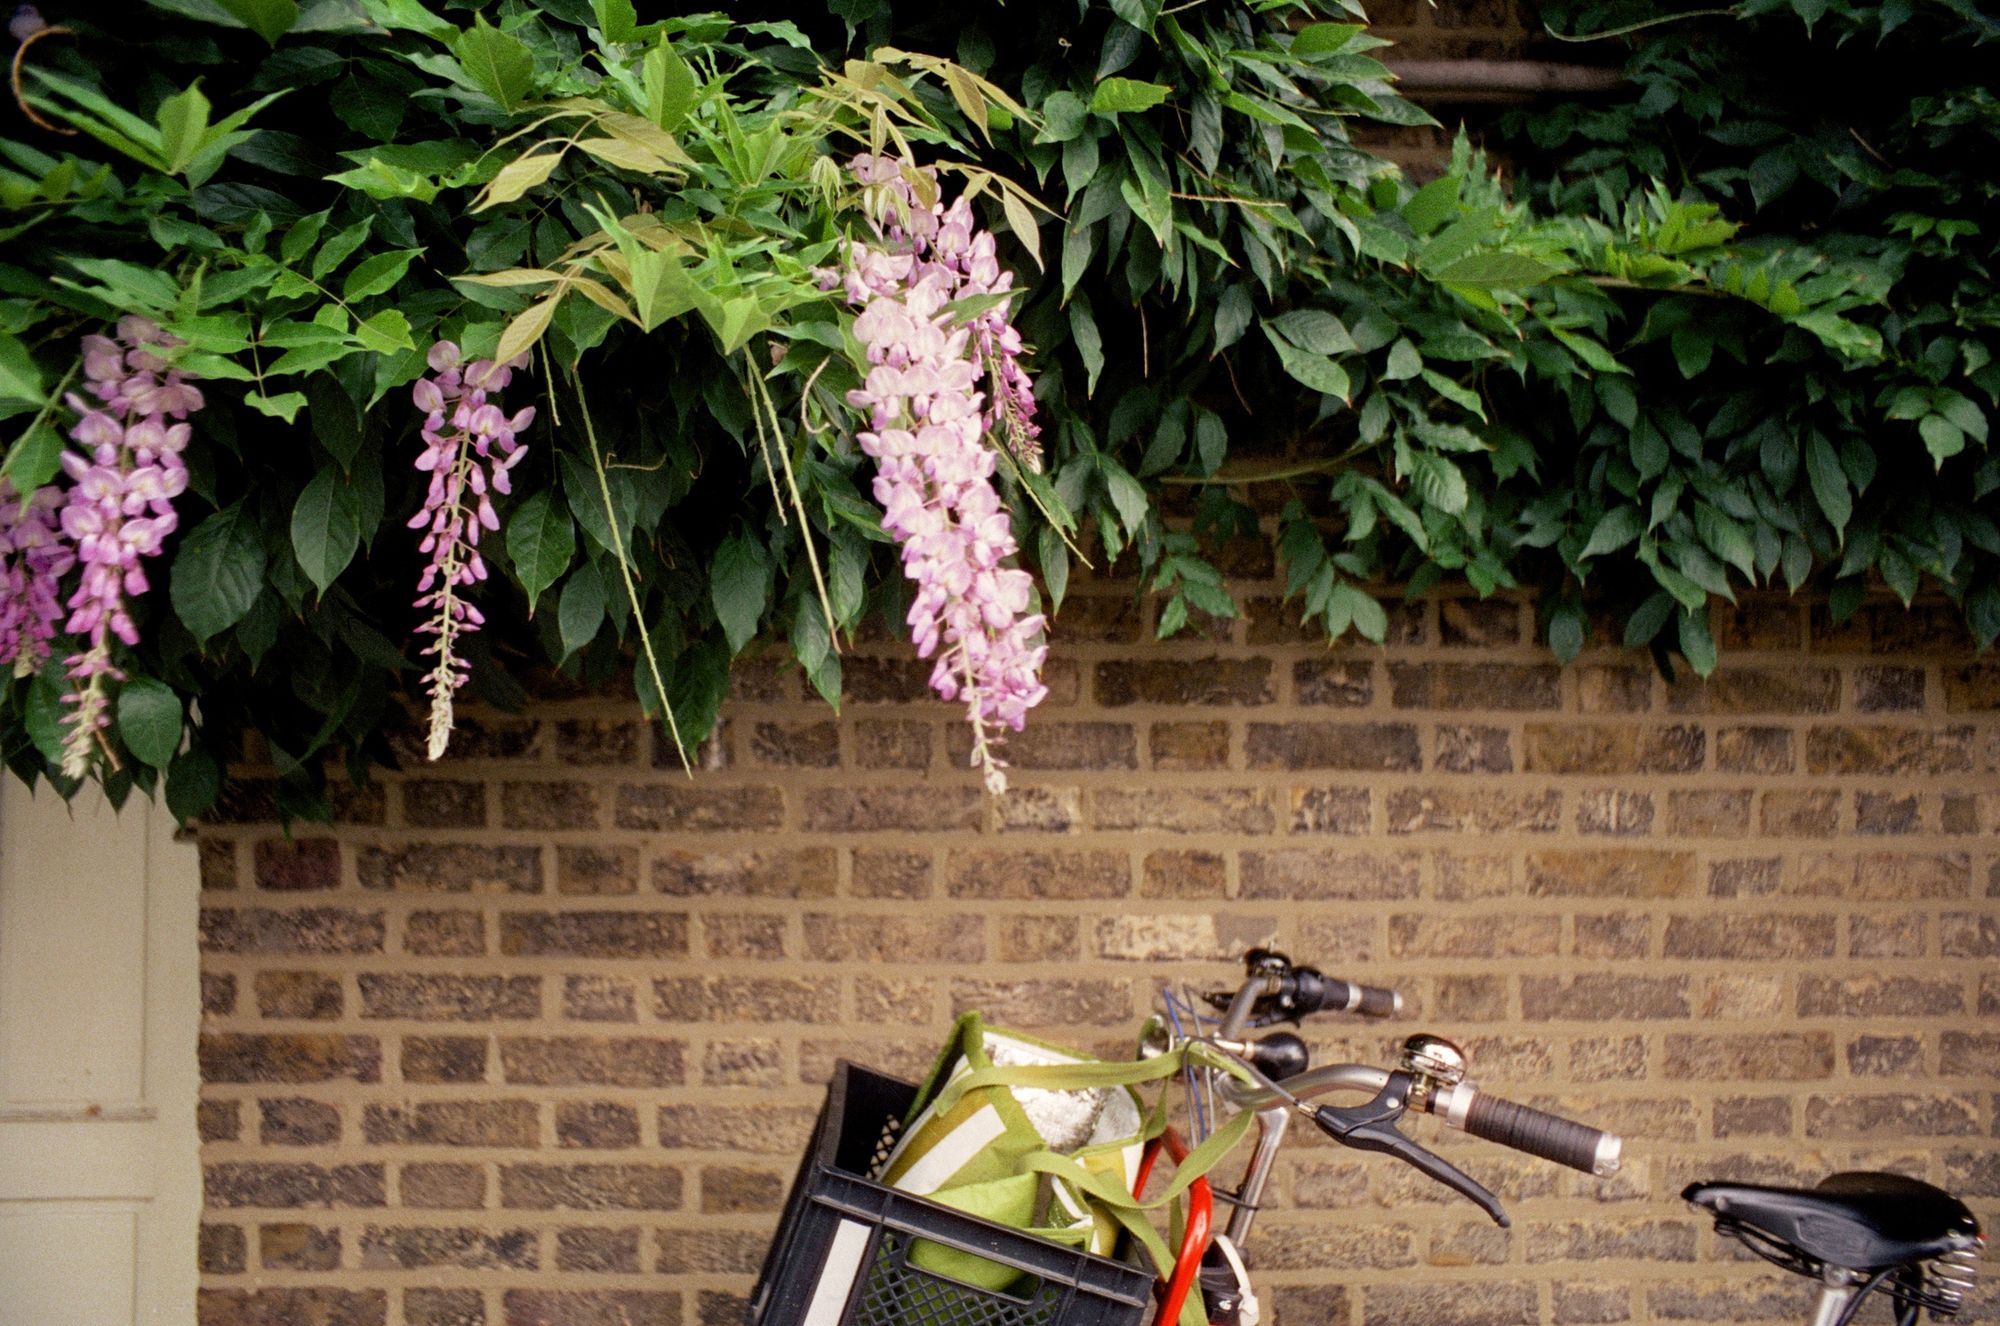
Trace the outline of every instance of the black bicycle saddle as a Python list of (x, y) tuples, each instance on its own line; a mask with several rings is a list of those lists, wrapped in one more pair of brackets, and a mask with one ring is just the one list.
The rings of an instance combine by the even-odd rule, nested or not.
[(1731, 1183), (1695, 1183), (1684, 1189), (1683, 1198), (1716, 1216), (1719, 1224), (1732, 1223), (1799, 1250), (1815, 1262), (1866, 1272), (1923, 1261), (1975, 1245), (1981, 1240), (1979, 1223), (1960, 1200), (1929, 1184), (1892, 1173), (1853, 1172), (1831, 1175), (1811, 1190)]

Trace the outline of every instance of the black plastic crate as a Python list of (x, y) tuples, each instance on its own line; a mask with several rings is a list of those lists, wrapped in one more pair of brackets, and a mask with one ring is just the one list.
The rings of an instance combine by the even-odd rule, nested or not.
[[(917, 1096), (916, 1086), (843, 1062), (837, 1065), (806, 1154), (749, 1305), (750, 1326), (1136, 1326), (1152, 1307), (1152, 1273), (1001, 1226), (887, 1187), (870, 1179)], [(986, 1290), (931, 1273), (909, 1261), (910, 1246), (919, 1239), (961, 1249), (1025, 1273), (1006, 1291)]]

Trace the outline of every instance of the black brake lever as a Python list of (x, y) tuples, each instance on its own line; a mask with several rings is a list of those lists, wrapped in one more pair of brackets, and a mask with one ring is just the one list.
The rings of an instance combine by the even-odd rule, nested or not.
[(1412, 1081), (1408, 1073), (1395, 1072), (1377, 1095), (1365, 1104), (1343, 1108), (1320, 1105), (1310, 1116), (1323, 1131), (1347, 1147), (1392, 1155), (1479, 1205), (1499, 1227), (1509, 1227), (1510, 1221), (1498, 1198), (1489, 1190), (1443, 1158), (1411, 1141), (1393, 1126), (1406, 1110)]

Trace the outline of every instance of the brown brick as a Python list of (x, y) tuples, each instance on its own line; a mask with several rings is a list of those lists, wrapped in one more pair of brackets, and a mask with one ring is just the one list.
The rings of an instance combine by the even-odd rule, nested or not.
[(767, 1038), (742, 1038), (729, 1040), (713, 1040), (705, 1047), (700, 1081), (704, 1086), (770, 1089), (784, 1085), (784, 1052), (778, 1040)]
[(1585, 897), (1663, 898), (1692, 896), (1697, 890), (1692, 853), (1630, 848), (1588, 850), (1543, 850), (1529, 853), (1525, 860), (1527, 894), (1538, 897)]
[(1503, 728), (1476, 725), (1442, 724), (1435, 729), (1433, 768), (1442, 772), (1467, 773), (1511, 773), (1514, 769), (1510, 730)]
[(484, 1037), (444, 1036), (410, 1036), (403, 1039), (400, 1058), (403, 1081), (415, 1083), (476, 1083), (485, 1081), (488, 1056), (488, 1040)]
[(411, 1287), (403, 1291), (403, 1320), (406, 1326), (486, 1326), (487, 1320), (483, 1295), (476, 1289), (438, 1289)]
[(830, 719), (805, 723), (762, 721), (750, 725), (747, 744), (751, 762), (758, 767), (777, 769), (812, 768), (837, 768), (840, 763), (839, 727), (836, 721)]
[(741, 915), (710, 915), (703, 918), (704, 947), (708, 956), (714, 958), (739, 958), (757, 960), (777, 960), (788, 956), (788, 920), (782, 915), (745, 914)]
[(1098, 918), (1092, 930), (1092, 952), (1096, 957), (1117, 961), (1163, 962), (1168, 961), (1212, 961), (1227, 957), (1227, 951), (1217, 933), (1216, 919), (1210, 915), (1155, 914), (1142, 916), (1124, 915)]
[(1718, 898), (1760, 897), (1778, 894), (1784, 890), (1786, 860), (1781, 857), (1758, 857), (1711, 862), (1709, 877), (1709, 895)]
[(1807, 732), (1806, 759), (1808, 772), (1816, 774), (1936, 775), (1969, 773), (1975, 770), (1976, 730), (1969, 725), (1931, 729), (1875, 725), (1867, 726), (1815, 727)]
[(658, 1107), (657, 1121), (660, 1146), (671, 1149), (746, 1153), (791, 1158), (803, 1151), (815, 1123), (816, 1109), (809, 1106), (743, 1105), (722, 1112), (709, 1105), (668, 1105)]
[(740, 1166), (711, 1165), (702, 1167), (700, 1208), (705, 1214), (774, 1213), (781, 1208), (786, 1190), (786, 1179), (777, 1173)]
[(341, 856), (338, 841), (324, 838), (293, 839), (266, 839), (255, 844), (252, 870), (258, 888), (275, 891), (308, 891), (336, 889), (340, 886)]
[(206, 1275), (221, 1275), (242, 1273), (247, 1267), (246, 1239), (243, 1227), (236, 1225), (202, 1223), (198, 1233), (197, 1257), (199, 1270)]
[(1672, 1321), (1717, 1322), (1783, 1321), (1798, 1310), (1797, 1281), (1774, 1272), (1749, 1280), (1683, 1282), (1647, 1285), (1643, 1290), (1646, 1310), (1654, 1319)]
[(626, 784), (616, 790), (614, 824), (621, 829), (660, 833), (693, 831), (772, 830), (781, 826), (785, 815), (782, 792), (771, 786), (740, 787), (667, 784)]
[(1943, 670), (1945, 706), (1949, 712), (1982, 712), (2000, 709), (2000, 665), (1987, 663), (1956, 667), (1948, 667)]
[(1700, 771), (1706, 752), (1706, 734), (1700, 727), (1691, 725), (1645, 727), (1563, 723), (1529, 723), (1523, 730), (1523, 767), (1526, 771), (1559, 774), (1667, 774)]
[(1578, 793), (1577, 829), (1580, 834), (1591, 836), (1629, 837), (1644, 836), (1651, 831), (1655, 811), (1653, 795), (1646, 793), (1608, 789), (1589, 789)]
[[(1029, 724), (1021, 733), (1008, 733), (999, 753), (1010, 767), (1026, 771), (1125, 770), (1138, 768), (1137, 737), (1134, 727), (1126, 723), (1049, 721)], [(967, 767), (971, 749), (971, 732), (965, 724), (959, 722), (947, 729), (947, 758), (955, 767)]]
[(1922, 1017), (1955, 1014), (1965, 1012), (1963, 993), (1957, 981), (1906, 977), (1870, 976), (1850, 977), (1802, 976), (1799, 991), (1799, 1015), (1806, 1017), (1840, 1016), (1853, 1017)]
[(204, 1326), (327, 1326), (385, 1326), (389, 1302), (385, 1291), (378, 1289), (341, 1289), (330, 1287), (243, 1289), (202, 1288), (197, 1291), (197, 1320)]
[(1863, 713), (1918, 711), (1923, 708), (1926, 690), (1926, 673), (1922, 667), (1869, 666), (1856, 668), (1852, 674), (1856, 709)]
[(1555, 791), (1520, 791), (1449, 786), (1432, 788), (1405, 788), (1389, 792), (1385, 801), (1385, 818), (1391, 835), (1427, 832), (1474, 833), (1553, 833), (1561, 828), (1561, 794)]
[(1345, 1286), (1316, 1284), (1312, 1285), (1274, 1285), (1259, 1291), (1260, 1299), (1268, 1292), (1270, 1305), (1266, 1310), (1274, 1312), (1274, 1318), (1288, 1326), (1346, 1326), (1351, 1317), (1353, 1295)]
[(556, 848), (556, 879), (558, 892), (569, 895), (620, 895), (636, 893), (638, 887), (639, 867), (639, 849), (629, 846), (563, 845)]
[(336, 955), (381, 953), (386, 925), (383, 912), (321, 907), (275, 909), (253, 908), (203, 908), (200, 913), (200, 944), (203, 952), (251, 955)]
[(514, 1228), (492, 1231), (460, 1227), (413, 1227), (369, 1226), (358, 1241), (362, 1269), (535, 1269), (539, 1264), (538, 1238), (533, 1230)]
[(234, 1013), (238, 990), (236, 978), (232, 973), (204, 972), (200, 976), (200, 1003), (202, 1013), (206, 1016), (221, 1017)]
[(1649, 956), (1652, 925), (1651, 917), (1644, 914), (1578, 914), (1574, 919), (1574, 953), (1579, 957), (1599, 959), (1639, 959)]
[(1161, 771), (1194, 771), (1226, 768), (1229, 760), (1230, 730), (1226, 721), (1158, 722), (1150, 725), (1148, 737), (1152, 768)]
[(1561, 700), (1561, 669), (1551, 664), (1514, 664), (1492, 663), (1462, 664), (1392, 662), (1389, 667), (1393, 705), (1400, 709), (1535, 711), (1559, 708)]
[(1989, 1032), (1970, 1032), (1946, 1030), (1941, 1037), (1940, 1074), (1946, 1077), (1973, 1077), (1990, 1080), (2000, 1076), (2000, 1034)]
[(504, 1326), (679, 1326), (682, 1312), (681, 1297), (677, 1292), (650, 1290), (571, 1290), (507, 1289), (502, 1297)]
[(1521, 604), (1506, 600), (1447, 599), (1439, 603), (1439, 643), (1447, 647), (1478, 648), (1518, 644), (1521, 640)]
[(197, 841), (198, 869), (201, 890), (205, 892), (234, 891), (238, 886), (236, 845), (233, 841), (211, 837), (204, 837)]
[(1453, 854), (1440, 852), (1433, 855), (1436, 896), (1441, 900), (1452, 901), (1507, 896), (1514, 890), (1514, 865), (1512, 856), (1492, 854)]
[(928, 832), (979, 828), (985, 819), (985, 792), (979, 787), (969, 785), (913, 787), (859, 787), (813, 788), (802, 793), (802, 827), (810, 833), (906, 830)]
[(501, 1206), (510, 1209), (541, 1210), (676, 1210), (681, 1207), (681, 1175), (676, 1167), (638, 1164), (521, 1163), (502, 1165), (500, 1173)]
[(636, 1225), (619, 1228), (578, 1227), (558, 1229), (555, 1262), (557, 1270), (585, 1272), (636, 1274), (641, 1270), (639, 1258), (640, 1230)]
[(1415, 1283), (1370, 1283), (1361, 1290), (1363, 1321), (1399, 1321), (1424, 1326), (1515, 1326), (1538, 1316), (1538, 1296), (1534, 1284), (1521, 1282), (1483, 1281), (1478, 1294), (1468, 1294), (1458, 1285)]
[(1837, 1137), (1864, 1139), (1882, 1136), (1897, 1138), (1953, 1136), (1979, 1136), (1985, 1131), (1978, 1103), (1972, 1097), (1946, 1093), (1934, 1094), (1899, 1093), (1878, 1095), (1816, 1095), (1806, 1100), (1805, 1135), (1810, 1138)]
[(1596, 1021), (1683, 1018), (1689, 1016), (1688, 978), (1589, 974), (1572, 977), (1526, 976), (1521, 978), (1522, 1015), (1529, 1021), (1573, 1020)]
[(197, 1106), (197, 1133), (202, 1142), (232, 1141), (238, 1138), (241, 1128), (241, 1102), (233, 1101), (201, 1100)]
[(1785, 728), (1762, 726), (1726, 727), (1718, 729), (1716, 741), (1716, 767), (1725, 772), (1765, 775), (1790, 773), (1797, 767), (1792, 732)]
[(1365, 708), (1371, 703), (1373, 696), (1373, 664), (1368, 662), (1330, 659), (1305, 659), (1293, 664), (1293, 682), (1299, 704), (1340, 708)]
[(362, 847), (357, 854), (357, 876), (363, 889), (426, 892), (539, 893), (543, 890), (542, 854), (538, 847), (513, 845), (419, 844), (394, 848)]
[(1507, 1017), (1507, 979), (1499, 975), (1441, 977), (1436, 980), (1433, 1010), (1438, 1016), (1465, 1021), (1496, 1021)]
[(531, 1101), (444, 1100), (404, 1105), (367, 1105), (361, 1125), (364, 1137), (370, 1144), (475, 1147), (532, 1148), (539, 1143), (538, 1109)]
[(1297, 848), (1272, 851), (1247, 851), (1240, 854), (1241, 894), (1245, 899), (1306, 901), (1329, 900), (1384, 900), (1415, 897), (1417, 893), (1420, 857), (1408, 852), (1381, 855), (1343, 852), (1317, 848)]
[(306, 1083), (345, 1079), (361, 1082), (379, 1082), (381, 1070), (381, 1044), (372, 1036), (292, 1033), (280, 1034), (202, 1033), (197, 1052), (204, 1083)]
[(1849, 955), (1856, 958), (1909, 958), (1923, 956), (1927, 918), (1917, 914), (1896, 914), (1892, 915), (1856, 915), (1849, 918)]
[(1675, 790), (1668, 794), (1665, 830), (1669, 835), (1689, 837), (1731, 837), (1746, 834), (1749, 830), (1753, 792), (1748, 789)]
[(1286, 1238), (1268, 1240), (1259, 1251), (1259, 1264), (1268, 1271), (1302, 1271), (1331, 1265), (1383, 1269), (1400, 1269), (1417, 1265), (1414, 1231), (1406, 1225), (1375, 1223), (1348, 1227), (1322, 1221), (1286, 1227)]
[(1791, 961), (1834, 957), (1837, 919), (1831, 915), (1745, 914), (1731, 911), (1718, 915), (1669, 917), (1665, 933), (1664, 952), (1668, 958)]
[(1533, 1222), (1523, 1232), (1524, 1255), (1528, 1263), (1583, 1261), (1629, 1260), (1655, 1263), (1694, 1262), (1700, 1227), (1689, 1221), (1667, 1220), (1618, 1221), (1595, 1218), (1585, 1221)]
[(311, 1164), (263, 1162), (224, 1162), (204, 1166), (204, 1199), (208, 1208), (234, 1208), (378, 1207), (385, 1204), (384, 1168), (379, 1164), (349, 1164), (329, 1167)]
[(1132, 1017), (1133, 1004), (1131, 988), (1122, 981), (1088, 980), (992, 980), (970, 978), (953, 980), (950, 988), (953, 1016), (976, 1008), (997, 1024), (1028, 1028), (1039, 1027), (1120, 1025)]
[[(934, 1009), (941, 1005), (943, 981), (936, 977), (882, 976), (867, 975), (854, 978), (854, 1017), (857, 1022), (872, 1024), (895, 1023), (927, 1027), (934, 1025)], [(1018, 922), (1030, 922), (1037, 918), (995, 918), (996, 924), (1002, 927), (1001, 960), (1007, 960), (1007, 928)], [(1077, 931), (1076, 918), (1048, 918), (1066, 923), (1071, 935)]]
[(1597, 1280), (1557, 1281), (1552, 1287), (1552, 1305), (1554, 1326), (1603, 1326), (1630, 1321), (1633, 1316), (1632, 1306), (1633, 1286), (1619, 1284), (1607, 1284)]
[(341, 1018), (345, 1006), (339, 978), (321, 972), (280, 970), (265, 970), (256, 973), (253, 982), (259, 1016), (264, 1018), (325, 1020)]
[(1644, 1036), (1622, 1036), (1579, 1037), (1570, 1041), (1568, 1071), (1571, 1079), (1578, 1082), (1599, 1082), (1643, 1078), (1647, 1069), (1647, 1048)]
[(996, 958), (1003, 962), (1029, 962), (1074, 961), (1081, 955), (1081, 924), (1078, 918), (1063, 916), (1008, 916), (993, 918), (996, 940)]
[(1552, 957), (1558, 952), (1562, 920), (1556, 916), (1451, 917), (1426, 914), (1396, 914), (1389, 917), (1389, 956), (1396, 958), (1486, 959), (1505, 958)]
[[(918, 916), (848, 915), (808, 913), (804, 918), (805, 956), (814, 961), (857, 963), (907, 962), (917, 957), (926, 962), (977, 963), (987, 956), (983, 928), (977, 916)], [(830, 1020), (823, 1015), (803, 1007), (784, 1019)]]
[(484, 1167), (455, 1163), (416, 1162), (402, 1165), (399, 1177), (400, 1205), (417, 1209), (478, 1209), (484, 1207), (487, 1182)]
[(852, 852), (850, 882), (850, 892), (857, 898), (917, 899), (931, 896), (933, 889), (933, 862), (926, 853), (891, 849), (854, 848)]
[(686, 956), (688, 949), (688, 925), (684, 914), (634, 911), (568, 911), (564, 912), (507, 912), (500, 917), (500, 952), (513, 956), (557, 956), (587, 958), (657, 958)]
[(1140, 893), (1145, 898), (1181, 899), (1218, 899), (1224, 896), (1227, 888), (1227, 868), (1225, 859), (1218, 853), (1196, 850), (1186, 851), (1162, 850), (1148, 853), (1143, 863)]
[(1717, 642), (1725, 648), (1776, 651), (1794, 651), (1804, 643), (1804, 623), (1798, 606), (1789, 602), (1763, 602), (1746, 601), (1719, 608), (1716, 614), (1715, 629)]
[(752, 849), (707, 852), (677, 849), (662, 852), (652, 864), (652, 886), (657, 892), (678, 897), (763, 897), (784, 898), (829, 897), (835, 892), (837, 877), (836, 855), (829, 846), (792, 849)]
[(1141, 704), (1182, 706), (1195, 705), (1264, 705), (1276, 700), (1270, 659), (1226, 659), (1213, 657), (1199, 660), (1120, 660), (1097, 663), (1094, 683), (1096, 702), (1107, 707)]
[(421, 956), (482, 956), (486, 950), (486, 920), (482, 913), (463, 910), (419, 910), (410, 913), (405, 922), (403, 946), (405, 952)]
[(842, 701), (859, 704), (905, 703), (932, 699), (928, 680), (933, 665), (929, 662), (904, 656), (889, 658), (849, 656), (843, 660), (842, 681)]
[(433, 779), (415, 779), (402, 783), (401, 790), (404, 824), (422, 828), (465, 829), (483, 828), (487, 825), (486, 784), (472, 781)]
[(1289, 832), (1296, 834), (1323, 834), (1356, 835), (1369, 833), (1373, 822), (1371, 795), (1366, 788), (1338, 787), (1295, 787), (1290, 790)]
[(613, 1102), (591, 1101), (562, 1101), (556, 1105), (555, 1124), (558, 1145), (565, 1148), (596, 1149), (624, 1149), (637, 1146), (640, 1140), (638, 1113), (634, 1107)]
[(1840, 822), (1840, 793), (1828, 791), (1766, 791), (1761, 798), (1759, 825), (1764, 836), (1829, 837), (1837, 833)]
[(1082, 823), (1081, 789), (1073, 787), (1023, 786), (1016, 783), (991, 800), (994, 813), (994, 828), (1001, 833), (1068, 833), (1078, 828)]
[(1097, 829), (1126, 832), (1270, 834), (1277, 826), (1277, 810), (1270, 795), (1258, 788), (1172, 788), (1122, 789), (1106, 788), (1091, 793), (1092, 822)]
[[(1846, 1045), (1846, 1058), (1850, 1076), (1905, 1079), (1922, 1074), (1923, 1044), (1917, 1037), (1858, 1036)], [(1954, 1075), (1947, 1069), (1945, 1076)]]
[(1748, 1136), (1784, 1136), (1792, 1131), (1792, 1102), (1788, 1096), (1739, 1096), (1720, 1099), (1714, 1104), (1713, 1129), (1716, 1138)]
[(279, 1098), (259, 1100), (259, 1141), (265, 1146), (323, 1146), (337, 1144), (341, 1133), (341, 1118), (337, 1108), (324, 1102), (301, 1098)]
[(1643, 712), (1651, 708), (1654, 673), (1650, 667), (1622, 666), (1576, 665), (1574, 669), (1580, 712), (1587, 714), (1625, 714)]
[(862, 719), (853, 724), (852, 745), (857, 766), (866, 769), (928, 769), (931, 765), (934, 740), (931, 725), (923, 722), (889, 719)]
[(636, 984), (631, 978), (601, 975), (571, 975), (565, 977), (563, 1001), (563, 1016), (569, 1020), (591, 1022), (636, 1022)]
[(606, 1038), (560, 1036), (556, 1037), (504, 1037), (500, 1043), (500, 1059), (503, 1079), (513, 1085), (576, 1085), (642, 1087), (678, 1085), (685, 1079), (681, 1044), (653, 1036)]
[(1329, 769), (1353, 771), (1415, 771), (1421, 767), (1421, 750), (1417, 727), (1406, 723), (1351, 723), (1301, 722), (1286, 724), (1253, 723), (1249, 726), (1246, 744), (1247, 761), (1251, 769)]
[(1841, 678), (1838, 669), (1811, 667), (1724, 667), (1707, 679), (1685, 678), (1668, 688), (1668, 708), (1675, 712), (1725, 714), (1826, 714), (1838, 708)]
[(1834, 1043), (1831, 1034), (1822, 1032), (1776, 1032), (1734, 1035), (1668, 1035), (1665, 1039), (1664, 1072), (1675, 1081), (1716, 1081), (1807, 1080), (1831, 1077), (1834, 1066)]
[(1105, 851), (977, 850), (953, 850), (946, 859), (946, 887), (950, 897), (964, 899), (1072, 899), (1124, 897), (1131, 892), (1130, 864), (1124, 854)]
[(830, 977), (788, 978), (725, 976), (657, 978), (653, 983), (655, 1016), (664, 1021), (710, 1023), (838, 1022), (839, 980)]
[(2000, 915), (1972, 913), (1947, 913), (1940, 917), (1941, 952), (1946, 958), (2000, 959)]
[(754, 1275), (762, 1265), (767, 1241), (761, 1233), (705, 1228), (691, 1229), (660, 1229), (655, 1231), (660, 1269), (672, 1272), (743, 1275)]
[(1970, 896), (1972, 885), (1970, 859), (1965, 853), (1921, 853), (1875, 852), (1854, 855), (1814, 854), (1802, 859), (1799, 890), (1811, 896), (1838, 896), (1858, 900), (1889, 900), (1905, 902), (1921, 899), (1961, 898)]
[(451, 976), (404, 974), (364, 974), (358, 978), (364, 1018), (399, 1019), (428, 1022), (534, 1018), (541, 1012), (541, 978), (532, 976)]

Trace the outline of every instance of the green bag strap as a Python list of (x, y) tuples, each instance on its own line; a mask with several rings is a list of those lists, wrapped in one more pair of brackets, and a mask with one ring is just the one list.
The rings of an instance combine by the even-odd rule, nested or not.
[(965, 1092), (989, 1086), (1021, 1087), (1050, 1090), (1081, 1090), (1136, 1085), (1169, 1077), (1181, 1071), (1184, 1055), (1175, 1053), (1152, 1059), (1121, 1061), (1096, 1060), (1062, 1064), (1017, 1065), (976, 1067), (946, 1082), (937, 1092), (938, 1108), (948, 1111)]
[(1201, 1178), (1240, 1142), (1256, 1116), (1246, 1112), (1235, 1115), (1190, 1152), (1177, 1166), (1175, 1176), (1157, 1196), (1149, 1200), (1137, 1197), (1099, 1172), (1092, 1171), (1069, 1156), (1043, 1149), (1023, 1156), (1018, 1163), (1025, 1169), (1061, 1178), (1114, 1211), (1157, 1211), (1179, 1199), (1196, 1180)]

